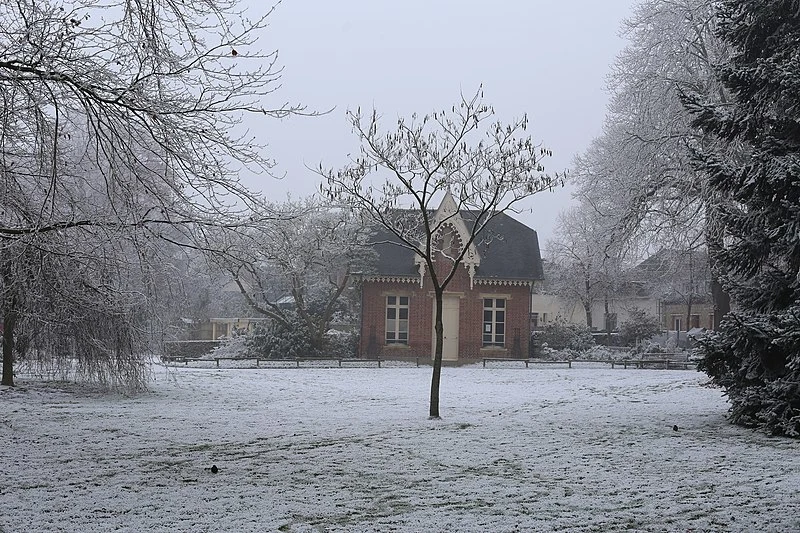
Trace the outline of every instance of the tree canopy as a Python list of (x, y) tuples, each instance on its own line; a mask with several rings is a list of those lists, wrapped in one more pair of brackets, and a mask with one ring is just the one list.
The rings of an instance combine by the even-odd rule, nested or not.
[(719, 221), (725, 233), (725, 247), (718, 259), (726, 272), (724, 283), (733, 294), (740, 308), (724, 322), (720, 330), (700, 347), (705, 356), (703, 367), (726, 390), (732, 403), (731, 416), (733, 422), (764, 427), (773, 432), (800, 438), (800, 259), (800, 47), (800, 3), (796, 0), (770, 0), (762, 2), (728, 0), (718, 3), (718, 35), (732, 47), (731, 59), (719, 67), (718, 77), (733, 97), (728, 105), (711, 102), (696, 94), (686, 96), (686, 106), (694, 115), (694, 124), (716, 142), (695, 145), (696, 167), (708, 176), (709, 184), (719, 198)]
[[(254, 138), (239, 124), (246, 113), (276, 118), (303, 111), (297, 106), (266, 107), (280, 75), (275, 53), (262, 53), (255, 40), (269, 13), (251, 22), (235, 0), (203, 0), (177, 3), (168, 0), (50, 1), (19, 0), (0, 3), (0, 307), (5, 322), (3, 384), (13, 384), (13, 353), (34, 342), (26, 338), (15, 348), (15, 332), (26, 335), (36, 332), (38, 341), (58, 347), (48, 353), (66, 364), (76, 358), (90, 377), (114, 374), (141, 360), (139, 343), (127, 341), (146, 332), (126, 314), (133, 308), (149, 305), (157, 294), (159, 251), (153, 240), (191, 246), (203, 241), (202, 234), (208, 227), (231, 227), (245, 221), (262, 200), (239, 183), (239, 171), (268, 172), (272, 164)], [(91, 311), (108, 312), (110, 328), (92, 330)], [(36, 321), (52, 326), (34, 329)]]

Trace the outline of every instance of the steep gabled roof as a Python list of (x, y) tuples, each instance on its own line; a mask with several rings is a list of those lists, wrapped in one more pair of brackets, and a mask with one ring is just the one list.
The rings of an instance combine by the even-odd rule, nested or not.
[[(480, 257), (480, 264), (475, 274), (476, 279), (531, 280), (543, 280), (543, 272), (537, 232), (503, 212), (494, 217), (476, 240), (475, 244)], [(419, 277), (419, 272), (414, 260), (413, 252), (399, 244), (399, 240), (393, 235), (383, 228), (378, 228), (371, 239), (377, 253), (376, 274), (382, 276)], [(467, 221), (474, 220), (476, 213), (468, 211), (459, 211), (460, 216)]]
[(683, 303), (690, 294), (694, 303), (711, 303), (710, 284), (711, 274), (707, 252), (701, 249), (697, 250), (683, 251), (671, 249), (662, 249), (636, 265), (632, 271), (632, 276), (639, 285), (641, 291), (657, 296), (666, 303)]
[(690, 267), (694, 277), (699, 280), (706, 280), (710, 279), (709, 259), (706, 250), (698, 250), (682, 251), (664, 248), (645, 259), (635, 266), (633, 270), (635, 278), (640, 281), (652, 281), (659, 278), (682, 276)]

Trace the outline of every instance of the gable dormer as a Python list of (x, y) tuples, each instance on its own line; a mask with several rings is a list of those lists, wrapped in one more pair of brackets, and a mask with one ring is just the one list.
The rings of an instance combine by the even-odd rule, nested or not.
[[(461, 215), (450, 191), (448, 190), (439, 206), (432, 216), (431, 227), (436, 229), (431, 238), (432, 243), (436, 243), (436, 252), (454, 260), (462, 251), (464, 243), (470, 241), (470, 232)], [(480, 265), (481, 257), (473, 241), (462, 258), (462, 265), (468, 270), (470, 281), (470, 289), (474, 286), (475, 273)], [(423, 286), (426, 267), (424, 259), (416, 255), (415, 262), (419, 272), (420, 286)]]

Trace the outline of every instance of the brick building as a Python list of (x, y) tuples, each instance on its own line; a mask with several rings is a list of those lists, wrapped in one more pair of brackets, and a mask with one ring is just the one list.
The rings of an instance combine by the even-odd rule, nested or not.
[[(500, 214), (491, 220), (464, 257), (463, 263), (445, 291), (443, 303), (444, 343), (443, 360), (451, 363), (474, 361), (484, 357), (527, 358), (530, 335), (531, 292), (534, 282), (543, 278), (538, 239), (535, 231), (505, 214)], [(388, 233), (380, 232), (373, 242), (378, 256), (375, 272), (363, 279), (360, 353), (366, 358), (419, 357), (432, 358), (435, 338), (434, 327), (435, 300), (430, 278), (425, 271), (424, 264)], [(475, 216), (469, 211), (456, 212), (452, 198), (448, 194), (434, 215), (434, 220), (447, 220), (438, 238), (437, 270), (449, 270), (452, 264), (447, 257), (458, 251), (468, 235), (467, 225)]]

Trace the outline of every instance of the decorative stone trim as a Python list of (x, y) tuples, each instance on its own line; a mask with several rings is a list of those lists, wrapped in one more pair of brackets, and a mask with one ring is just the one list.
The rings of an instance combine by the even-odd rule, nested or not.
[(508, 353), (508, 348), (495, 346), (485, 346), (480, 348), (480, 352), (483, 354), (484, 353), (505, 354)]
[(500, 299), (509, 300), (513, 299), (511, 294), (495, 293), (479, 293), (477, 297), (479, 299)]
[[(461, 299), (465, 298), (465, 293), (462, 291), (449, 291), (445, 290), (442, 296), (446, 296), (457, 297)], [(435, 292), (433, 291), (428, 291), (428, 296), (432, 298), (435, 298)]]
[[(446, 227), (450, 227), (457, 233), (462, 245), (469, 240), (470, 233), (459, 213), (458, 208), (452, 196), (452, 193), (448, 190), (439, 206), (433, 216), (433, 225), (438, 228), (437, 232), (431, 238), (436, 239)], [(476, 247), (474, 243), (471, 243), (463, 256), (461, 264), (465, 267), (468, 272), (470, 283), (471, 290), (474, 285), (476, 271), (480, 265), (481, 259)], [(423, 258), (416, 256), (415, 263), (418, 267), (420, 276), (419, 281), (420, 287), (424, 286), (425, 264)]]
[(403, 283), (409, 283), (413, 284), (417, 283), (418, 279), (413, 277), (397, 276), (369, 276), (364, 278), (364, 281), (373, 282)]
[(409, 345), (408, 344), (398, 343), (385, 344), (383, 345), (383, 349), (395, 351), (393, 350), (402, 351), (407, 351), (411, 349)]
[(509, 286), (532, 286), (534, 282), (527, 280), (510, 280), (478, 278), (474, 281), (478, 284), (488, 285)]

